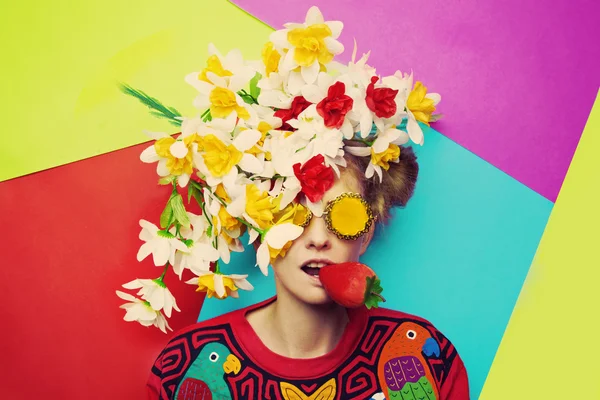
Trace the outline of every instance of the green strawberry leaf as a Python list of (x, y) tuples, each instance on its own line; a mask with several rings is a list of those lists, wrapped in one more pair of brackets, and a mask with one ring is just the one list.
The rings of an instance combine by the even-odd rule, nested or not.
[(385, 302), (385, 300), (380, 294), (383, 290), (382, 286), (381, 288), (380, 280), (375, 276), (371, 277), (367, 277), (366, 279), (365, 302), (365, 306), (369, 309), (378, 307), (381, 301)]
[(160, 225), (162, 229), (168, 229), (170, 224), (172, 220), (173, 214), (172, 206), (170, 201), (168, 201), (160, 217)]

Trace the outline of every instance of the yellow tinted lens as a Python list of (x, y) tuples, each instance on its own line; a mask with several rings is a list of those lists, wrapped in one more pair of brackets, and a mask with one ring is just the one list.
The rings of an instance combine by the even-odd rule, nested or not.
[(328, 206), (326, 210), (326, 220), (331, 230), (339, 237), (345, 239), (356, 239), (366, 232), (370, 226), (373, 218), (371, 210), (367, 203), (358, 194), (346, 193), (333, 200)]

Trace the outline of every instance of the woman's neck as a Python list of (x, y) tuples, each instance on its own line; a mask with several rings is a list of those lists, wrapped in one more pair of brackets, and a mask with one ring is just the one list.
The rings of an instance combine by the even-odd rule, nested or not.
[(290, 358), (315, 358), (326, 354), (333, 350), (339, 342), (343, 334), (348, 321), (348, 315), (346, 309), (334, 303), (323, 305), (313, 305), (302, 302), (290, 294), (280, 294), (275, 302), (264, 308), (248, 315), (248, 321), (266, 347), (275, 353)]

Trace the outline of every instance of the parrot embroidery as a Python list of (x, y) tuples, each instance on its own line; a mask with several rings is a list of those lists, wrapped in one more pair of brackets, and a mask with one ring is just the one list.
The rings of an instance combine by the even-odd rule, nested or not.
[(334, 378), (332, 378), (315, 391), (312, 395), (306, 395), (303, 391), (292, 384), (285, 382), (281, 382), (280, 385), (281, 393), (284, 400), (333, 400), (336, 395), (336, 382)]
[(224, 374), (236, 374), (240, 372), (241, 368), (241, 362), (225, 345), (216, 342), (206, 344), (195, 360), (190, 366), (183, 378), (175, 394), (175, 399), (180, 400), (228, 400), (232, 399), (229, 389), (225, 380)]
[(426, 328), (412, 322), (404, 322), (396, 329), (391, 337), (382, 349), (378, 365), (378, 376), (380, 387), (387, 400), (439, 400), (438, 393), (436, 385), (423, 354), (428, 357), (434, 355), (439, 358), (441, 348)]

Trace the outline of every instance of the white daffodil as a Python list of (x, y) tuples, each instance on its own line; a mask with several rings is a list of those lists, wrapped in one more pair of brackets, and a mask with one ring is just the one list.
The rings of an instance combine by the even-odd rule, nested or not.
[(342, 53), (344, 49), (343, 45), (336, 39), (340, 36), (343, 26), (341, 21), (325, 21), (322, 14), (318, 8), (314, 6), (308, 10), (304, 24), (290, 23), (284, 25), (285, 29), (274, 31), (269, 38), (277, 50), (287, 50), (279, 66), (279, 70), (283, 73), (288, 72), (300, 67), (299, 75), (306, 84), (314, 84), (320, 69), (320, 64), (326, 65), (332, 61), (335, 55)]
[(136, 289), (140, 289), (137, 294), (139, 296), (144, 300), (148, 301), (151, 307), (156, 311), (164, 310), (165, 315), (169, 318), (171, 317), (172, 310), (181, 311), (177, 305), (174, 297), (164, 283), (159, 279), (136, 279), (123, 285), (124, 288), (132, 290)]
[(253, 287), (246, 279), (249, 275), (224, 275), (219, 273), (215, 273), (211, 271), (207, 271), (202, 273), (197, 277), (190, 279), (186, 283), (199, 286), (198, 287), (197, 291), (206, 292), (208, 297), (216, 297), (220, 299), (223, 299), (230, 296), (235, 298), (239, 297), (238, 290), (239, 289), (250, 291), (254, 289)]
[(161, 230), (155, 225), (145, 220), (141, 219), (139, 223), (142, 228), (138, 237), (145, 242), (140, 248), (137, 254), (137, 260), (141, 261), (152, 253), (154, 264), (157, 266), (163, 266), (168, 262), (173, 265), (176, 251), (189, 252), (187, 246), (170, 232)]
[(231, 76), (220, 76), (210, 71), (206, 72), (206, 79), (198, 79), (198, 73), (193, 73), (186, 76), (186, 81), (197, 89), (200, 92), (194, 101), (194, 106), (202, 111), (209, 109), (211, 114), (212, 118), (227, 118), (232, 114), (236, 117), (246, 120), (256, 119), (257, 118), (252, 109), (243, 100), (237, 92), (248, 86), (250, 81), (254, 75), (253, 73)]
[(393, 89), (399, 90), (397, 101), (398, 109), (403, 111), (400, 116), (407, 118), (406, 129), (411, 141), (422, 146), (424, 142), (423, 132), (418, 122), (426, 123), (428, 126), (430, 121), (434, 121), (435, 116), (430, 115), (441, 100), (441, 96), (436, 93), (427, 93), (426, 89), (421, 82), (417, 82), (413, 88), (413, 74), (403, 74), (398, 70), (394, 75), (383, 79), (383, 83)]
[(173, 265), (173, 272), (181, 279), (183, 271), (186, 268), (196, 275), (203, 271), (208, 271), (210, 267), (210, 263), (219, 260), (219, 251), (215, 249), (206, 233), (209, 223), (204, 215), (198, 215), (188, 212), (187, 213), (192, 228), (181, 227), (180, 234), (189, 241), (187, 242), (188, 248), (188, 253), (177, 251), (175, 255), (175, 262)]
[(185, 187), (188, 183), (193, 171), (193, 152), (197, 150), (197, 143), (193, 143), (190, 139), (185, 140), (181, 137), (176, 139), (165, 133), (157, 132), (146, 132), (149, 136), (157, 141), (145, 149), (140, 155), (140, 161), (147, 163), (152, 163), (157, 162), (157, 174), (162, 177), (166, 177), (171, 175), (177, 176), (177, 180), (180, 187)]
[(258, 265), (262, 272), (266, 277), (268, 274), (268, 268), (270, 261), (270, 257), (269, 246), (273, 249), (282, 249), (288, 241), (292, 241), (299, 237), (303, 233), (303, 228), (297, 225), (290, 223), (284, 223), (282, 224), (275, 225), (268, 230), (264, 237), (264, 239), (257, 251), (257, 260), (256, 265)]
[(151, 326), (156, 326), (165, 334), (167, 329), (172, 331), (167, 321), (161, 311), (157, 311), (152, 308), (149, 302), (137, 298), (127, 293), (116, 290), (116, 294), (122, 299), (129, 302), (120, 306), (120, 308), (125, 309), (126, 313), (124, 317), (124, 321), (131, 322), (135, 321), (146, 327)]

